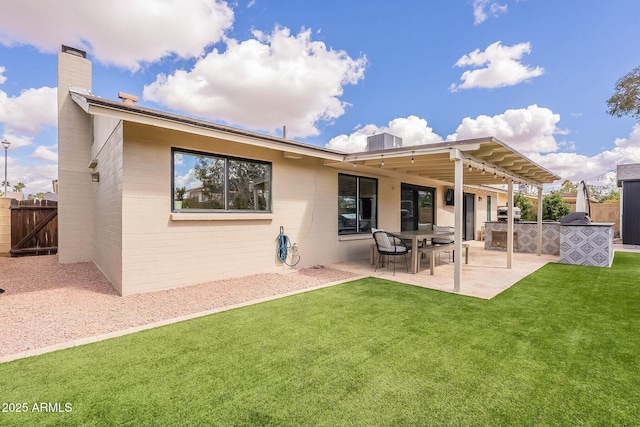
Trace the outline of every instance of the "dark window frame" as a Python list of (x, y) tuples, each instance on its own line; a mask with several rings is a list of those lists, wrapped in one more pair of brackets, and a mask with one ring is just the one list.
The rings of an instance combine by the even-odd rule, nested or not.
[[(355, 178), (356, 182), (355, 209), (356, 207), (355, 218), (354, 231), (345, 231), (340, 229), (340, 212), (338, 212), (338, 235), (354, 235), (371, 234), (371, 228), (377, 228), (378, 216), (378, 212), (379, 182), (377, 178), (348, 174), (338, 173), (338, 198), (340, 198), (340, 176), (351, 178)], [(361, 218), (361, 211), (360, 200), (361, 198), (360, 181), (362, 179), (373, 181), (375, 185), (375, 204), (372, 208), (371, 216), (375, 220), (375, 224), (371, 224), (372, 219)], [(369, 222), (368, 227), (361, 225), (361, 220), (363, 223), (368, 220)], [(367, 228), (363, 230), (362, 228)]]
[[(171, 211), (183, 213), (197, 212), (222, 213), (258, 213), (271, 214), (273, 207), (272, 194), (273, 170), (273, 166), (272, 162), (254, 159), (232, 156), (209, 152), (181, 148), (175, 147), (171, 147)], [(223, 190), (224, 208), (219, 209), (211, 208), (197, 208), (175, 209), (174, 203), (176, 190), (175, 179), (175, 157), (176, 153), (218, 159), (224, 161), (224, 177)], [(244, 162), (263, 165), (267, 167), (268, 175), (268, 188), (265, 190), (268, 192), (267, 205), (266, 209), (230, 209), (229, 190), (230, 186), (229, 171), (229, 162)]]
[[(401, 185), (401, 203), (400, 207), (401, 227), (401, 231), (409, 231), (408, 224), (411, 224), (411, 230), (418, 229), (419, 219), (416, 215), (417, 215), (419, 207), (417, 204), (418, 200), (417, 196), (417, 192), (423, 191), (431, 194), (431, 201), (432, 205), (431, 207), (432, 225), (437, 224), (437, 188), (428, 186), (402, 182)], [(407, 213), (409, 214), (410, 222), (408, 219), (403, 220), (403, 202), (410, 200), (402, 200), (405, 191), (410, 191), (412, 194), (411, 203), (412, 211)]]

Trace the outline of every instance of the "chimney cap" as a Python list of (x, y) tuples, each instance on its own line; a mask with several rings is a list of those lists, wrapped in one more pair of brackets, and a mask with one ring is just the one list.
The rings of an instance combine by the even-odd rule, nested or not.
[(139, 97), (134, 95), (133, 95), (122, 92), (118, 92), (118, 97), (122, 100), (123, 104), (128, 105), (134, 105), (137, 101), (138, 103)]
[(61, 48), (61, 52), (84, 58), (86, 58), (86, 51), (76, 48), (64, 45), (62, 45)]

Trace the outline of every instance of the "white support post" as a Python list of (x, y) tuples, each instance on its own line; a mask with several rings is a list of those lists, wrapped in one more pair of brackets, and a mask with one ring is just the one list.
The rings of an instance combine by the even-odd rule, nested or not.
[(514, 244), (514, 235), (513, 237), (514, 229), (513, 204), (514, 200), (513, 195), (513, 182), (514, 181), (510, 180), (508, 186), (508, 202), (507, 230), (507, 269), (511, 269), (512, 267)]
[(543, 198), (542, 197), (542, 191), (543, 191), (542, 187), (538, 187), (538, 197), (537, 220), (537, 227), (538, 231), (537, 238), (537, 256), (541, 256), (542, 252), (542, 243), (543, 239), (542, 232), (542, 218), (543, 214), (542, 203)]
[(459, 293), (461, 284), (462, 262), (462, 245), (463, 213), (463, 163), (461, 154), (457, 151), (454, 166), (455, 173), (454, 174), (455, 179), (454, 192), (454, 251), (455, 255), (454, 264), (454, 291)]

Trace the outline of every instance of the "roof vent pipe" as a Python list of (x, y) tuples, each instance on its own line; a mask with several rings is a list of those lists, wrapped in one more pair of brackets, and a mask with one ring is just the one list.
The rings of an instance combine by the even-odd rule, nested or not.
[(283, 125), (283, 134), (282, 138), (285, 139), (287, 139), (286, 130), (286, 125)]
[(118, 92), (118, 97), (122, 100), (123, 104), (131, 106), (135, 105), (136, 101), (137, 103), (140, 97), (133, 95), (122, 92)]

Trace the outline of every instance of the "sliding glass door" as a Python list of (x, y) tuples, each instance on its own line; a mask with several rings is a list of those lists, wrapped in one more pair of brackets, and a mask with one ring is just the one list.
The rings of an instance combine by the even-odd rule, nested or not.
[(420, 228), (433, 226), (435, 219), (435, 188), (426, 187), (403, 183), (401, 186), (401, 204), (400, 208), (401, 220), (401, 231), (416, 230)]

